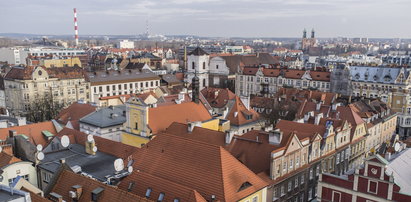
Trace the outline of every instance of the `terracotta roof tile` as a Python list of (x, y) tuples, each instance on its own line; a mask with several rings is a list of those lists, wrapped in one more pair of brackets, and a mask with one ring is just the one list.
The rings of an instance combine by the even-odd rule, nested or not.
[[(252, 109), (247, 109), (245, 105), (244, 105), (241, 100), (237, 95), (235, 98), (234, 104), (230, 111), (228, 113), (226, 119), (229, 120), (230, 120), (230, 124), (239, 125), (243, 125), (245, 124), (254, 122), (259, 120), (259, 114)], [(247, 119), (246, 116), (246, 115), (250, 115), (252, 116), (251, 119)]]
[[(65, 125), (66, 125), (68, 121), (71, 121), (73, 125), (79, 126), (78, 121), (85, 116), (95, 111), (96, 107), (90, 104), (85, 104), (77, 103), (77, 102), (72, 104), (66, 108), (62, 110), (56, 118), (59, 122)], [(74, 129), (79, 130), (79, 128), (75, 126)], [(73, 122), (77, 122), (78, 123), (73, 123)]]
[[(139, 170), (160, 178), (171, 181), (198, 191), (204, 199), (209, 200), (212, 194), (216, 196), (216, 200), (225, 201), (237, 201), (265, 187), (267, 184), (251, 171), (221, 147), (172, 135), (160, 135), (152, 140), (142, 148), (141, 152), (134, 156), (135, 162), (133, 166), (135, 170)], [(244, 182), (249, 182), (251, 186), (243, 190), (238, 190)], [(164, 191), (165, 194), (174, 188), (167, 186)]]
[(220, 146), (225, 146), (225, 133), (223, 132), (213, 130), (200, 127), (194, 127), (193, 131), (191, 132), (188, 131), (188, 125), (186, 124), (174, 122), (166, 129), (165, 133), (160, 135), (168, 135), (170, 134), (194, 140), (199, 141), (210, 144)]
[(4, 152), (0, 152), (0, 168), (4, 167), (5, 166), (16, 162), (20, 162), (21, 160), (15, 157), (14, 156)]
[(23, 134), (29, 138), (29, 141), (35, 145), (40, 144), (44, 146), (48, 143), (48, 141), (44, 136), (41, 131), (48, 131), (56, 136), (57, 132), (51, 120), (47, 122), (45, 122), (30, 124), (22, 126), (15, 126), (13, 127), (0, 129), (0, 140), (6, 140), (9, 134), (9, 130), (15, 130), (17, 134), (17, 135), (22, 134)]
[(203, 89), (202, 88), (201, 92), (206, 99), (209, 104), (214, 108), (221, 108), (226, 106), (229, 100), (231, 100), (235, 99), (236, 95), (231, 91), (229, 89), (207, 87)]
[(160, 132), (165, 130), (170, 124), (174, 122), (185, 123), (199, 121), (204, 121), (212, 119), (212, 117), (203, 104), (197, 104), (193, 102), (183, 102), (185, 103), (171, 105), (161, 106), (154, 108), (149, 108), (149, 118), (148, 122), (153, 134), (156, 134)]
[(82, 185), (82, 194), (78, 202), (87, 202), (91, 201), (91, 192), (95, 189), (100, 187), (104, 189), (100, 196), (99, 201), (121, 202), (132, 201), (150, 201), (146, 199), (126, 191), (119, 189), (115, 187), (104, 184), (90, 178), (76, 174), (66, 170), (64, 170), (58, 178), (57, 182), (52, 189), (52, 191), (62, 196), (65, 201), (73, 201), (69, 195), (69, 191), (73, 191), (72, 186), (77, 185)]

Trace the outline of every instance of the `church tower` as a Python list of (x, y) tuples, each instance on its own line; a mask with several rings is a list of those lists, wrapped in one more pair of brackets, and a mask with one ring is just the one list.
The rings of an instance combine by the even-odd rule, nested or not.
[(197, 76), (196, 71), (195, 74), (193, 78), (192, 79), (192, 101), (198, 104), (199, 103), (199, 99), (200, 89), (199, 91), (200, 85), (199, 78)]
[(307, 32), (305, 28), (303, 31), (303, 39), (306, 38), (307, 38)]
[(311, 34), (311, 38), (314, 39), (315, 37), (315, 33), (314, 29), (312, 29)]
[(209, 82), (209, 54), (199, 47), (198, 47), (187, 55), (187, 67), (186, 71), (187, 75), (187, 79), (186, 82), (192, 82), (194, 77), (197, 76), (199, 80), (199, 90), (203, 89), (203, 88), (208, 86)]

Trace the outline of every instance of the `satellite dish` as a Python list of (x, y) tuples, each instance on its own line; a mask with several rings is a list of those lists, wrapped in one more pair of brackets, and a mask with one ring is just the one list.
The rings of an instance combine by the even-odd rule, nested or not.
[(400, 149), (400, 144), (397, 142), (396, 141), (394, 148), (395, 152), (398, 152)]
[(37, 159), (40, 161), (44, 159), (45, 156), (43, 152), (39, 152), (37, 155)]
[(97, 152), (97, 150), (98, 150), (96, 146), (95, 146), (92, 148), (93, 152)]
[(67, 147), (68, 147), (70, 142), (68, 136), (64, 135), (63, 137), (62, 135), (61, 142), (62, 146), (66, 148)]
[(87, 141), (90, 142), (94, 141), (93, 135), (88, 135), (87, 137)]
[(39, 143), (36, 147), (37, 151), (41, 152), (43, 150), (43, 146), (40, 144)]
[(114, 167), (117, 172), (123, 170), (124, 168), (124, 163), (122, 159), (120, 157), (118, 160), (117, 158), (114, 162)]
[(133, 167), (132, 166), (128, 166), (128, 172), (131, 173), (133, 172)]

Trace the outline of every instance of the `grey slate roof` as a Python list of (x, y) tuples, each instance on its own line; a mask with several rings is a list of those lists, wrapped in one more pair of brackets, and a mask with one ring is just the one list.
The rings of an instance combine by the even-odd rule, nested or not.
[(80, 123), (83, 123), (102, 128), (118, 125), (125, 123), (126, 121), (125, 111), (126, 109), (125, 105), (120, 105), (116, 106), (111, 106), (103, 108), (100, 109), (80, 119)]
[(201, 56), (204, 55), (210, 55), (202, 49), (203, 48), (198, 47), (197, 48), (193, 50), (193, 51), (188, 54), (189, 55)]
[(138, 80), (151, 79), (155, 78), (156, 79), (160, 79), (159, 77), (152, 72), (148, 70), (143, 69), (125, 69), (118, 71), (114, 70), (106, 71), (99, 71), (87, 73), (88, 78), (91, 83), (104, 82), (120, 81), (129, 80)]
[(82, 171), (88, 174), (101, 181), (106, 181), (105, 176), (109, 175), (113, 175), (116, 171), (114, 169), (113, 163), (117, 158), (117, 157), (104, 153), (97, 151), (95, 155), (86, 154), (84, 145), (74, 144), (70, 144), (68, 149), (46, 153), (44, 160), (40, 161), (39, 167), (45, 170), (52, 172), (56, 172), (60, 165), (60, 159), (64, 158), (67, 165), (71, 167), (76, 166), (80, 166)]
[[(401, 70), (401, 68), (384, 67), (379, 67), (357, 66), (351, 66), (350, 69), (352, 80), (354, 81), (373, 82), (389, 84), (394, 84)], [(411, 69), (405, 69), (404, 67), (405, 79), (408, 76)]]

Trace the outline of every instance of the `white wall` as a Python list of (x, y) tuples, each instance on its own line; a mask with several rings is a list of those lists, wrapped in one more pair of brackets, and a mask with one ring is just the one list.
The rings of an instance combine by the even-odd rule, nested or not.
[(1, 175), (5, 178), (0, 183), (0, 184), (7, 185), (8, 187), (9, 183), (8, 180), (14, 178), (18, 176), (23, 176), (28, 175), (29, 177), (28, 181), (33, 185), (37, 187), (37, 174), (36, 170), (34, 166), (32, 166), (32, 162), (23, 161), (21, 162), (17, 162), (4, 167), (1, 169), (5, 172)]

